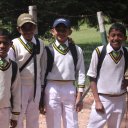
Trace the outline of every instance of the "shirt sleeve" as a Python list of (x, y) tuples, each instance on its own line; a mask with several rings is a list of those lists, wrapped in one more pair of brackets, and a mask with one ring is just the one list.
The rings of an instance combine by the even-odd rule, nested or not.
[(84, 61), (83, 52), (81, 48), (77, 46), (76, 45), (78, 57), (77, 67), (76, 65), (76, 73), (78, 86), (78, 90), (79, 92), (83, 92), (85, 87), (85, 68)]
[(95, 49), (92, 54), (92, 55), (89, 68), (87, 74), (87, 76), (91, 77), (96, 78), (97, 74), (97, 70), (98, 60), (98, 55)]
[(11, 60), (16, 61), (16, 57), (15, 48), (13, 44), (12, 47), (9, 49), (8, 54), (8, 55)]

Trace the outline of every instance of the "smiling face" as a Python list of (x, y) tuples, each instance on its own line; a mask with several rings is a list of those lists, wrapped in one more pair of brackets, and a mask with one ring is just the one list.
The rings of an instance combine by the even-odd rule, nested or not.
[(10, 47), (11, 47), (12, 44), (10, 40), (7, 36), (3, 35), (0, 35), (0, 56), (1, 58), (5, 58), (6, 57)]
[(60, 24), (58, 25), (54, 28), (53, 28), (51, 32), (52, 32), (53, 36), (61, 43), (63, 43), (67, 40), (69, 35), (72, 33), (71, 29), (67, 27), (63, 24)]
[(126, 41), (127, 37), (123, 34), (125, 33), (123, 33), (119, 30), (115, 29), (112, 29), (108, 36), (108, 41), (109, 39), (110, 44), (113, 48), (115, 50), (119, 50), (122, 45), (123, 42)]

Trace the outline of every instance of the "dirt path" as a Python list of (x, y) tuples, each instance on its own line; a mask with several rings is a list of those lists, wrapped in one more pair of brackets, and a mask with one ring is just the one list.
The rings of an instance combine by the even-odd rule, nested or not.
[[(86, 96), (84, 100), (84, 109), (80, 112), (79, 112), (78, 116), (79, 124), (79, 128), (86, 128), (88, 121), (90, 112), (90, 108), (92, 104), (93, 100), (92, 94), (90, 92), (89, 95)], [(41, 115), (40, 116), (40, 127), (38, 128), (47, 128), (46, 125), (45, 116)], [(126, 118), (125, 120), (126, 114), (125, 116), (122, 123), (121, 128), (128, 128), (128, 118), (127, 120), (127, 127), (126, 124)], [(128, 117), (128, 113), (127, 116)], [(106, 126), (105, 128), (107, 128)]]

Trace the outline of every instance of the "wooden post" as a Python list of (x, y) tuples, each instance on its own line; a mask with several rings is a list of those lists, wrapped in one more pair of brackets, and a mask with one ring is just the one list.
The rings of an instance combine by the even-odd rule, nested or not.
[[(29, 6), (28, 11), (29, 9), (29, 14), (32, 15), (36, 23), (37, 24), (37, 13), (37, 9), (36, 5), (31, 5), (33, 6)], [(35, 34), (37, 35), (38, 33), (38, 25), (37, 25), (36, 30)]]
[(106, 45), (108, 41), (107, 40), (106, 32), (104, 24), (104, 20), (102, 11), (98, 12), (97, 11), (97, 16), (99, 25), (99, 29), (101, 34), (102, 44), (105, 45)]

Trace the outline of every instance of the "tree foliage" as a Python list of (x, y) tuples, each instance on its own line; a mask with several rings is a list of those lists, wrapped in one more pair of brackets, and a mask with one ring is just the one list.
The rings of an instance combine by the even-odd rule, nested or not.
[(21, 13), (28, 12), (28, 6), (31, 5), (36, 5), (37, 7), (38, 25), (39, 35), (41, 35), (41, 36), (51, 28), (54, 20), (59, 17), (64, 17), (70, 19), (72, 23), (72, 25), (75, 29), (79, 29), (79, 26), (85, 22), (91, 27), (98, 27), (97, 17), (96, 13), (99, 11), (102, 11), (107, 19), (105, 23), (121, 22), (125, 24), (127, 27), (128, 22), (128, 18), (127, 14), (128, 10), (128, 0), (122, 0), (124, 1), (118, 0), (110, 0), (112, 1), (106, 0), (67, 0), (69, 1), (61, 0), (13, 0), (9, 1), (5, 0), (0, 0), (0, 18), (2, 26), (8, 26), (8, 27), (13, 33), (15, 37), (18, 33), (16, 29), (16, 24), (17, 18)]

